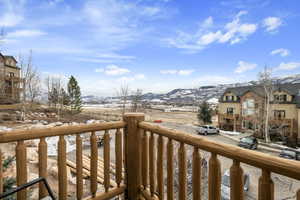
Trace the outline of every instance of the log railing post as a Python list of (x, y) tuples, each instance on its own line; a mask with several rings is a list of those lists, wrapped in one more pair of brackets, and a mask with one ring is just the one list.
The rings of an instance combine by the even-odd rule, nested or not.
[[(44, 137), (40, 139), (38, 151), (39, 155), (39, 177), (44, 177), (46, 180), (47, 176), (47, 144), (45, 139)], [(39, 186), (39, 198), (41, 199), (47, 196), (47, 191), (45, 185), (42, 183), (40, 183)]]
[[(16, 173), (17, 181), (17, 186), (20, 186), (26, 183), (27, 183), (27, 156), (26, 143), (25, 145), (24, 141), (18, 141), (16, 148), (16, 157), (17, 175)], [(25, 189), (23, 190), (18, 192), (17, 195), (17, 200), (26, 200), (27, 198), (27, 190)]]
[(2, 160), (2, 152), (0, 148), (0, 194), (4, 193), (3, 192), (3, 175)]
[(141, 137), (140, 132), (138, 127), (138, 123), (144, 120), (144, 114), (138, 113), (126, 113), (128, 114), (124, 114), (123, 118), (126, 123), (125, 132), (126, 144), (125, 154), (126, 152), (126, 162), (127, 184), (127, 198), (133, 200), (137, 200), (139, 197), (139, 188), (141, 184), (140, 169), (141, 171), (140, 160), (140, 149), (141, 145), (139, 145), (140, 139)]

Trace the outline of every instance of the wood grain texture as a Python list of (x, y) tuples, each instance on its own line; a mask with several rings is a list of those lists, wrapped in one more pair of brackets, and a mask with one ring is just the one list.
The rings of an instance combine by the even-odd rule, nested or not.
[(118, 121), (116, 122), (108, 122), (89, 124), (79, 125), (63, 126), (57, 127), (45, 128), (29, 129), (31, 130), (26, 129), (9, 131), (10, 132), (4, 132), (0, 134), (0, 143), (6, 143), (13, 142), (21, 140), (27, 140), (36, 139), (44, 137), (60, 136), (67, 135), (71, 135), (84, 133), (89, 132), (107, 130), (121, 128), (125, 127), (126, 123), (122, 121)]
[(220, 163), (215, 153), (212, 153), (209, 161), (209, 165), (208, 184), (208, 192), (209, 200), (219, 200), (221, 196), (220, 192), (221, 188), (221, 172)]
[[(26, 146), (24, 142), (25, 141), (18, 141), (16, 148), (16, 162), (17, 172), (16, 176), (17, 180), (17, 186), (20, 186), (26, 183), (27, 183), (27, 153)], [(27, 190), (25, 189), (23, 190), (18, 192), (17, 195), (17, 200), (26, 200), (27, 198)]]
[(196, 147), (194, 147), (193, 157), (192, 180), (193, 196), (193, 200), (201, 200), (201, 157), (199, 151), (200, 150)]
[(241, 167), (240, 166), (240, 162), (235, 160), (233, 160), (233, 163), (230, 169), (230, 189), (230, 196), (232, 200), (242, 200), (244, 199), (244, 195), (243, 182), (244, 182), (243, 177), (243, 171)]
[(300, 188), (297, 193), (297, 200), (300, 200)]
[(142, 156), (142, 179), (143, 187), (146, 189), (149, 183), (149, 139), (148, 135), (146, 131), (145, 130), (143, 135)]
[(159, 199), (164, 199), (164, 174), (163, 167), (164, 159), (163, 155), (164, 151), (164, 140), (162, 136), (159, 136), (158, 139), (157, 157), (157, 190)]
[(183, 143), (198, 147), (200, 149), (220, 155), (231, 159), (240, 161), (240, 162), (264, 169), (298, 180), (300, 180), (300, 166), (298, 161), (290, 160), (270, 155), (264, 153), (241, 148), (236, 146), (218, 142), (206, 139), (205, 137), (201, 137), (183, 132), (171, 129), (165, 128), (145, 122), (139, 123), (139, 127), (151, 132), (155, 132), (156, 134), (164, 136)]
[(82, 199), (83, 195), (83, 175), (82, 152), (82, 139), (80, 135), (77, 135), (76, 138), (76, 194), (77, 200), (78, 200)]
[(274, 200), (274, 184), (271, 178), (271, 174), (270, 171), (266, 170), (262, 170), (262, 174), (260, 178), (259, 177), (258, 200)]
[(64, 136), (59, 136), (58, 147), (58, 174), (59, 190), (58, 188), (59, 198), (61, 200), (66, 200), (67, 198), (67, 184), (68, 186), (67, 178), (67, 174), (66, 155), (66, 142), (64, 138)]
[(179, 200), (185, 200), (187, 197), (187, 172), (186, 155), (185, 145), (184, 143), (180, 143), (180, 146), (178, 150), (178, 161), (179, 181), (179, 190), (178, 194)]
[(174, 168), (173, 164), (174, 160), (173, 153), (174, 155), (174, 147), (172, 139), (168, 139), (167, 150), (167, 199), (169, 200), (173, 200), (174, 198)]
[(91, 180), (90, 189), (93, 197), (95, 197), (97, 190), (97, 185), (98, 161), (97, 162), (98, 156), (98, 150), (97, 141), (97, 137), (94, 131), (91, 134), (90, 138), (91, 146), (91, 150), (90, 167), (91, 173), (90, 182)]
[(126, 136), (126, 158), (127, 186), (128, 191), (127, 195), (128, 199), (134, 200), (138, 199), (140, 195), (139, 192), (141, 184), (141, 163), (140, 159), (141, 151), (140, 146), (141, 136), (140, 132), (142, 131), (138, 128), (138, 123), (139, 123), (145, 119), (145, 118), (144, 114), (138, 113), (128, 113), (124, 114), (123, 119), (127, 125), (125, 128)]
[(104, 183), (105, 191), (108, 192), (110, 185), (110, 140), (109, 133), (106, 129), (104, 136)]
[(122, 143), (122, 133), (119, 128), (116, 132), (115, 143), (115, 164), (116, 162), (115, 166), (116, 174), (115, 173), (116, 178), (116, 182), (118, 185), (119, 188), (122, 180), (123, 158), (123, 153), (122, 148), (123, 150)]
[(0, 150), (0, 194), (4, 193), (3, 192), (3, 163), (2, 159), (3, 155), (1, 149)]
[[(45, 177), (43, 178), (47, 179), (47, 144), (45, 140), (45, 138), (41, 138), (39, 144), (38, 148), (39, 164), (38, 162), (39, 168), (39, 177)], [(39, 197), (40, 199), (45, 197), (48, 195), (47, 190), (44, 184), (43, 183), (39, 183)]]
[(152, 196), (154, 196), (155, 191), (156, 187), (155, 174), (155, 154), (154, 150), (155, 144), (155, 140), (154, 133), (151, 132), (150, 136), (149, 151), (149, 171), (150, 187), (150, 191)]

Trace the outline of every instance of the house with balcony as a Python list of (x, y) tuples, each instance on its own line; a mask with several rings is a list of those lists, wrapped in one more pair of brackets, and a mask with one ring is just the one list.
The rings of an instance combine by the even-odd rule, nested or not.
[(11, 56), (4, 55), (0, 53), (0, 88), (1, 90), (0, 103), (14, 103), (19, 102), (20, 98), (21, 88), (21, 80), (22, 82), (21, 75), (21, 69), (17, 66), (17, 62), (15, 58)]
[[(254, 86), (248, 86), (229, 88), (224, 92), (220, 99), (218, 109), (218, 120), (220, 128), (226, 130), (233, 130), (245, 132), (246, 131), (251, 131), (261, 137), (264, 129), (264, 124), (267, 111), (265, 90), (262, 86), (256, 85)], [(273, 85), (273, 91), (270, 99), (269, 114), (269, 128), (275, 127), (279, 128), (285, 136), (296, 138), (300, 138), (298, 131), (300, 128), (300, 83), (288, 83), (286, 84), (281, 84)]]

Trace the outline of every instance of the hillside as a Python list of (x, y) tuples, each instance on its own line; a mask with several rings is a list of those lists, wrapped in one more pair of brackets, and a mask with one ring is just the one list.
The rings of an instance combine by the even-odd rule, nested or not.
[[(142, 99), (147, 102), (155, 103), (160, 104), (158, 103), (175, 104), (173, 103), (180, 104), (193, 104), (196, 102), (214, 99), (218, 99), (227, 88), (234, 87), (252, 85), (258, 83), (255, 81), (249, 81), (251, 82), (240, 83), (226, 84), (222, 84), (207, 86), (202, 86), (198, 88), (184, 88), (186, 89), (181, 88), (175, 89), (163, 94), (151, 93), (147, 93), (143, 94)], [(89, 96), (84, 96), (82, 100), (86, 103), (100, 103), (111, 102), (112, 100), (116, 101), (117, 100), (116, 96), (115, 98), (107, 97), (109, 98), (103, 98), (91, 95)], [(300, 83), (300, 74), (295, 75), (275, 78), (274, 77), (274, 82), (279, 83)]]

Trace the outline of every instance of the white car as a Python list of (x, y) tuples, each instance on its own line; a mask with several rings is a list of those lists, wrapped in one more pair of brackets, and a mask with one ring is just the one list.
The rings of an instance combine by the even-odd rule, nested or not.
[(202, 135), (217, 134), (219, 133), (219, 129), (213, 126), (209, 125), (204, 125), (202, 126), (201, 126), (198, 128), (197, 129), (198, 134)]

